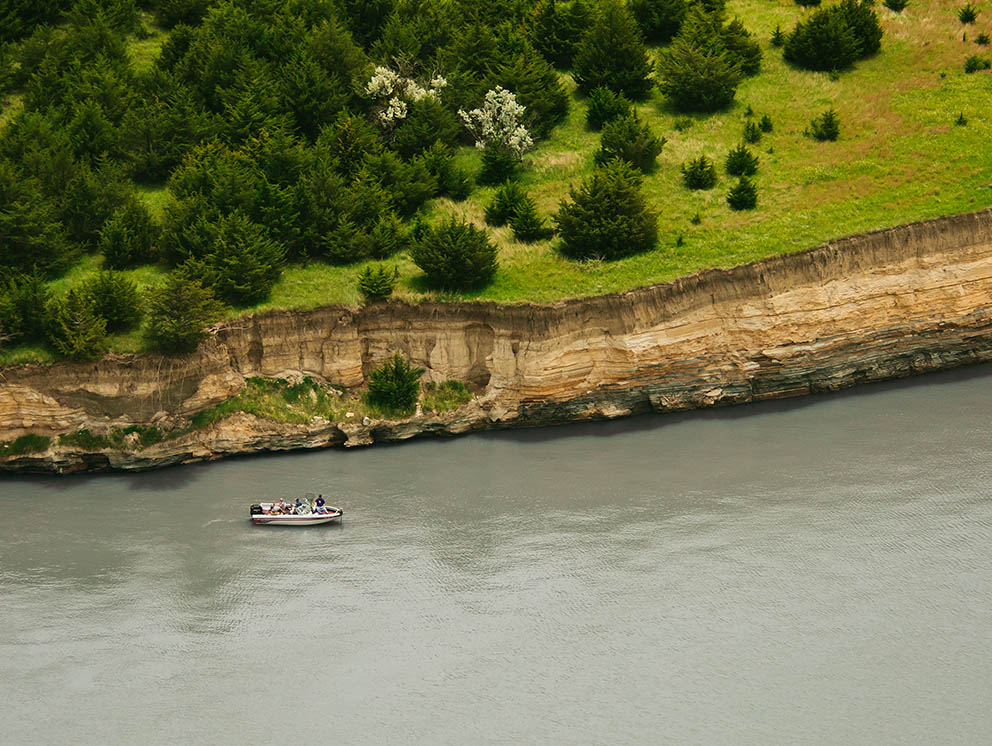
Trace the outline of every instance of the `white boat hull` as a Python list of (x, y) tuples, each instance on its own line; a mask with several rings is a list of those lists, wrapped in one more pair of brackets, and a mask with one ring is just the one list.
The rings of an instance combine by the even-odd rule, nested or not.
[(327, 506), (328, 513), (316, 513), (294, 514), (270, 513), (272, 504), (264, 502), (261, 506), (264, 512), (251, 514), (252, 523), (258, 525), (276, 525), (299, 526), (318, 525), (340, 520), (343, 515), (343, 510)]

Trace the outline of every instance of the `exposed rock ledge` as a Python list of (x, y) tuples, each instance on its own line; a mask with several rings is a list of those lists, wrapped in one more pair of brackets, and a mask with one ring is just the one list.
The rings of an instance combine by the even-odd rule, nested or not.
[(489, 428), (538, 425), (742, 403), (830, 390), (992, 359), (992, 209), (848, 238), (812, 250), (724, 270), (708, 271), (670, 283), (621, 294), (542, 305), (505, 306), (483, 303), (378, 304), (360, 308), (330, 307), (307, 313), (285, 312), (247, 318), (218, 327), (197, 352), (186, 357), (110, 356), (94, 364), (18, 365), (0, 370), (0, 441), (32, 432), (51, 436), (84, 428), (97, 431), (185, 416), (236, 395), (245, 377), (308, 375), (343, 388), (358, 387), (374, 364), (397, 350), (427, 369), (426, 379), (468, 381), (478, 394), (471, 403), (445, 416), (417, 416), (402, 422), (279, 424), (240, 414), (199, 431), (140, 450), (92, 452), (55, 444), (47, 451), (0, 461), (0, 470), (65, 472), (86, 469), (142, 469), (254, 452), (372, 443), (429, 434), (448, 435)]

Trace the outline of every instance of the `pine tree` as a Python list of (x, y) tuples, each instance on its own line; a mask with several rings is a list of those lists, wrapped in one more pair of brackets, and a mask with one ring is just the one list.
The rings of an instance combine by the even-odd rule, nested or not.
[(657, 138), (647, 124), (640, 121), (636, 114), (631, 114), (604, 125), (601, 137), (601, 146), (593, 158), (599, 166), (615, 158), (622, 159), (641, 171), (646, 173), (654, 169), (657, 158), (666, 142), (665, 138)]
[(96, 313), (86, 293), (79, 289), (72, 289), (64, 298), (53, 301), (49, 306), (48, 315), (49, 340), (59, 353), (73, 360), (94, 360), (102, 356), (106, 350), (106, 321)]
[(746, 176), (741, 176), (737, 184), (732, 187), (728, 194), (727, 199), (728, 205), (734, 210), (754, 209), (757, 205), (757, 189), (754, 183)]
[(206, 335), (205, 327), (220, 315), (223, 307), (215, 299), (212, 292), (186, 273), (179, 270), (170, 273), (162, 286), (148, 291), (147, 300), (148, 322), (145, 331), (149, 341), (157, 349), (170, 353), (187, 352), (193, 350)]
[(548, 227), (544, 219), (538, 213), (534, 202), (530, 197), (527, 197), (518, 205), (514, 215), (510, 220), (510, 225), (513, 231), (515, 239), (522, 242), (530, 242), (548, 239), (553, 235), (553, 230)]
[(650, 250), (657, 244), (657, 216), (648, 208), (641, 190), (641, 176), (625, 161), (613, 161), (600, 168), (578, 188), (572, 188), (568, 199), (562, 201), (554, 218), (561, 241), (559, 249), (563, 255), (575, 259), (600, 259), (613, 260)]
[(597, 87), (604, 86), (633, 100), (642, 100), (650, 90), (651, 65), (637, 24), (627, 7), (617, 0), (608, 0), (588, 32), (580, 42), (574, 64), (574, 73), (579, 89), (587, 94)]
[(758, 158), (742, 143), (729, 152), (725, 162), (726, 171), (729, 175), (736, 176), (750, 176), (756, 173), (758, 165)]
[(637, 21), (645, 38), (652, 43), (661, 44), (668, 42), (677, 35), (687, 12), (688, 4), (685, 0), (631, 0), (631, 10)]

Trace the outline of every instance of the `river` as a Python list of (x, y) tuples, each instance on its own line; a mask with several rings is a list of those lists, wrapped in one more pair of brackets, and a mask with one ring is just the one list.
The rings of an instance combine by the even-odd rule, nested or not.
[[(11, 746), (66, 744), (700, 744), (988, 744), (992, 728), (992, 505), (989, 455), (992, 450), (992, 368), (985, 367), (833, 395), (732, 409), (388, 446), (259, 457), (131, 475), (2, 479), (0, 492), (0, 700), (3, 710), (0, 741)], [(250, 526), (249, 502), (305, 491), (333, 493), (346, 512), (343, 525), (297, 529)]]

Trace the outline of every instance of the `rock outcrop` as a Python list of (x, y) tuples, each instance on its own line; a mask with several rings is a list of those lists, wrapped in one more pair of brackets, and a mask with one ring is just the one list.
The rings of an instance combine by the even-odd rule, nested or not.
[(176, 359), (149, 355), (109, 356), (98, 362), (14, 366), (0, 370), (0, 441), (31, 433), (51, 436), (84, 428), (98, 431), (185, 417), (237, 394), (246, 376), (308, 376), (345, 389), (359, 387), (374, 364), (398, 351), (426, 370), (426, 380), (456, 379), (468, 383), (477, 395), (470, 404), (443, 416), (418, 415), (407, 420), (286, 425), (241, 415), (140, 450), (92, 452), (55, 444), (46, 452), (7, 457), (0, 468), (11, 470), (141, 469), (248, 452), (363, 444), (427, 434), (456, 434), (484, 428), (538, 425), (739, 403), (825, 391), (992, 359), (992, 209), (843, 239), (814, 249), (725, 270), (711, 270), (669, 283), (619, 294), (542, 305), (474, 303), (381, 303), (358, 308), (331, 307), (309, 312), (282, 312), (250, 317), (219, 326), (196, 353)]

